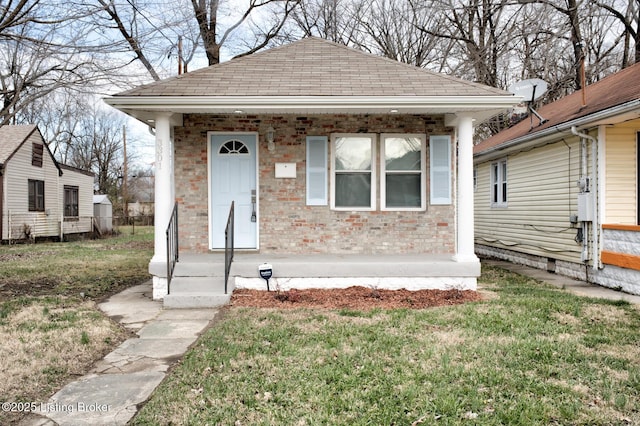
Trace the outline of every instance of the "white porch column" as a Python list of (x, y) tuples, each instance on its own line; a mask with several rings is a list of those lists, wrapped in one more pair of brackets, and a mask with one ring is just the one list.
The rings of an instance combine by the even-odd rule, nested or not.
[(171, 137), (171, 127), (170, 123), (171, 113), (158, 113), (155, 118), (155, 203), (154, 254), (150, 262), (149, 271), (153, 276), (153, 299), (162, 299), (167, 293), (167, 260), (166, 237), (165, 232), (169, 222), (175, 201), (174, 168), (174, 149)]
[(471, 116), (467, 115), (459, 115), (457, 129), (458, 140), (457, 183), (457, 245), (454, 260), (460, 262), (479, 262), (474, 250), (474, 203), (473, 180), (473, 121)]

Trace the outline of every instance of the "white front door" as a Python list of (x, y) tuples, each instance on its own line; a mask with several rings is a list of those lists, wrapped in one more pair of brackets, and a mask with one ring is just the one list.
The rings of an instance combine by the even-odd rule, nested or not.
[(246, 249), (257, 249), (257, 241), (258, 208), (257, 201), (257, 134), (231, 134), (211, 134), (210, 139), (210, 183), (211, 192), (210, 199), (211, 235), (210, 240), (212, 249), (221, 249), (225, 247), (225, 231), (231, 203), (235, 202), (235, 230), (234, 234), (235, 248)]

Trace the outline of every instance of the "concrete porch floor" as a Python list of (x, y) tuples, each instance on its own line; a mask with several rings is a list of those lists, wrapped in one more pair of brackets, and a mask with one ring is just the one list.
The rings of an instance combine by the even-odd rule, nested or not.
[[(369, 277), (476, 277), (480, 275), (480, 262), (455, 262), (449, 254), (411, 254), (394, 255), (326, 254), (268, 254), (236, 251), (231, 269), (231, 276), (247, 278), (259, 278), (258, 266), (263, 263), (270, 263), (273, 267), (273, 277), (302, 278)], [(180, 255), (180, 260), (176, 267), (176, 276), (224, 276), (224, 253), (215, 253), (201, 254), (185, 253)]]
[(232, 265), (226, 294), (224, 286), (224, 253), (195, 254), (182, 253), (175, 269), (168, 295), (164, 296), (164, 306), (171, 308), (199, 308), (220, 306), (228, 303), (231, 294), (235, 288), (267, 290), (266, 282), (259, 275), (258, 266), (264, 263), (272, 264), (273, 275), (269, 282), (271, 290), (280, 290), (314, 288), (344, 288), (356, 285), (382, 289), (447, 289), (476, 290), (480, 268), (480, 262), (455, 262), (450, 255), (388, 255), (272, 254), (236, 252)]

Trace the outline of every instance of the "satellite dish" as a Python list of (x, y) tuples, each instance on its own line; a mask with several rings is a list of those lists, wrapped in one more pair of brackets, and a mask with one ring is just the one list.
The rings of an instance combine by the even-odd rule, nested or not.
[(533, 79), (528, 79), (517, 82), (513, 84), (508, 87), (508, 91), (512, 93), (517, 96), (520, 96), (524, 98), (525, 102), (532, 102), (538, 99), (545, 94), (548, 88), (548, 84), (542, 79), (535, 78)]
[[(548, 84), (544, 80), (535, 78), (520, 81), (513, 84), (508, 87), (508, 91), (517, 96), (521, 96), (527, 104), (527, 108), (531, 113), (537, 117), (539, 121), (539, 125), (545, 124), (549, 120), (544, 118), (533, 108), (531, 104), (545, 94), (548, 88)], [(531, 116), (531, 129), (533, 129), (533, 119)]]

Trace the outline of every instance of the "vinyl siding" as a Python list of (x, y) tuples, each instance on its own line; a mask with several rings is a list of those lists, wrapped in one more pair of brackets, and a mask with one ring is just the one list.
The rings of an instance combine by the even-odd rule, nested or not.
[(477, 189), (475, 195), (475, 217), (476, 243), (496, 247), (515, 250), (530, 254), (570, 261), (580, 261), (581, 246), (574, 241), (577, 230), (571, 227), (569, 219), (572, 214), (577, 214), (577, 200), (578, 188), (576, 184), (580, 169), (580, 145), (578, 139), (569, 137), (562, 141), (524, 152), (514, 154), (507, 156), (507, 194), (508, 198), (506, 207), (491, 207), (491, 163), (497, 160), (477, 164)]
[(78, 186), (78, 213), (79, 217), (77, 221), (64, 221), (63, 226), (63, 230), (64, 234), (90, 232), (92, 229), (93, 207), (93, 191), (94, 177), (63, 167), (63, 174), (60, 180), (60, 203), (61, 214), (64, 214), (64, 185)]
[(605, 223), (637, 225), (637, 170), (636, 135), (640, 128), (640, 120), (634, 120), (606, 128), (605, 169)]
[[(39, 237), (44, 236), (54, 236), (59, 235), (59, 223), (60, 209), (58, 181), (58, 169), (45, 147), (42, 167), (35, 167), (31, 165), (32, 155), (32, 143), (43, 143), (37, 130), (26, 140), (9, 160), (5, 166), (5, 213), (2, 217), (5, 221), (3, 228), (3, 239), (10, 238), (19, 238), (25, 225), (31, 228), (32, 235)], [(45, 212), (30, 212), (28, 208), (28, 179), (45, 181)], [(9, 230), (9, 220), (12, 224)]]

